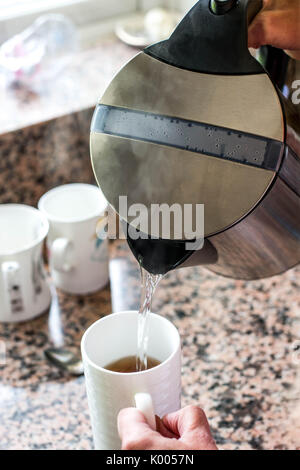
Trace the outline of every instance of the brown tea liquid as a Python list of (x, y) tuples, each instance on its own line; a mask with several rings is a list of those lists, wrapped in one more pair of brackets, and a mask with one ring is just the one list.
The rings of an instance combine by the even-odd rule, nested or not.
[(106, 369), (114, 372), (125, 373), (133, 373), (145, 370), (148, 370), (153, 368), (159, 365), (161, 362), (151, 357), (147, 356), (147, 368), (143, 367), (137, 367), (137, 363), (136, 356), (128, 356), (124, 358), (122, 358), (109, 364), (104, 367)]

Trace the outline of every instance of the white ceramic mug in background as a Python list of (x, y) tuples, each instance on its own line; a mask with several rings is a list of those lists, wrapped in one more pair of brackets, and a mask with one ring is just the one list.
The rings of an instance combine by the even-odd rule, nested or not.
[(148, 355), (162, 362), (152, 369), (135, 373), (118, 373), (103, 368), (118, 359), (136, 355), (137, 349), (137, 334), (138, 312), (128, 311), (109, 315), (99, 320), (89, 327), (82, 339), (81, 346), (85, 375), (87, 393), (95, 446), (99, 450), (118, 450), (121, 446), (117, 428), (117, 417), (120, 410), (127, 407), (136, 406), (144, 412), (149, 424), (153, 426), (153, 413), (161, 417), (166, 414), (180, 409), (181, 403), (181, 350), (179, 334), (175, 326), (166, 319), (151, 312), (149, 320), (149, 332)]
[(108, 266), (108, 240), (100, 238), (100, 232), (105, 229), (108, 220), (104, 215), (107, 205), (107, 201), (98, 187), (86, 184), (69, 184), (52, 189), (43, 195), (38, 204), (38, 208), (45, 214), (49, 221), (50, 227), (47, 243), (51, 273), (55, 285), (68, 293), (77, 294), (85, 294), (94, 292), (102, 288), (107, 284), (109, 279)]
[(51, 297), (44, 269), (42, 255), (42, 246), (48, 232), (49, 226), (47, 219), (38, 210), (26, 205), (12, 204), (2, 204), (0, 208), (0, 322), (14, 322), (25, 321), (35, 317), (44, 312), (49, 308)]

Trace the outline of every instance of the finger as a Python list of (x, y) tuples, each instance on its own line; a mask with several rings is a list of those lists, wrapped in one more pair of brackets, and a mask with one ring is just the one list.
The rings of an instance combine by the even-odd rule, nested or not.
[(299, 49), (300, 40), (298, 26), (298, 22), (293, 19), (289, 10), (284, 11), (276, 10), (272, 11), (266, 10), (262, 10), (255, 18), (248, 30), (248, 43), (249, 47), (257, 48), (263, 45), (271, 45), (278, 48), (284, 49), (295, 50)]
[(257, 49), (258, 48), (262, 45), (264, 44), (264, 36), (265, 38), (264, 25), (263, 20), (260, 15), (258, 15), (250, 26), (248, 30), (248, 47)]
[(210, 431), (209, 425), (204, 411), (200, 407), (194, 406), (189, 406), (182, 409), (177, 412), (166, 415), (163, 419), (164, 424), (172, 433), (179, 435), (182, 442), (189, 442), (193, 441), (196, 442), (200, 449), (216, 449), (216, 446)]
[(122, 450), (158, 450), (170, 448), (168, 442), (169, 440), (162, 436), (157, 432), (152, 430), (141, 412), (135, 408), (128, 408), (120, 411), (118, 418), (118, 430), (122, 443)]
[(156, 420), (157, 432), (158, 432), (163, 436), (167, 438), (169, 438), (178, 439), (179, 437), (180, 436), (175, 434), (166, 427), (161, 419), (157, 416), (156, 415)]
[(260, 11), (254, 18), (248, 28), (248, 47), (254, 48), (258, 48), (262, 45), (261, 43), (262, 35), (263, 21), (261, 17), (266, 7), (266, 1), (264, 0), (264, 4), (262, 9)]

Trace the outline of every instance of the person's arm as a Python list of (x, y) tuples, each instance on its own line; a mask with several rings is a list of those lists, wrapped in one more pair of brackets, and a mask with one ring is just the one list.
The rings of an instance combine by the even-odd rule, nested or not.
[(265, 45), (270, 45), (285, 50), (291, 56), (296, 59), (300, 59), (300, 0), (264, 0), (264, 4), (263, 8), (255, 18), (250, 26), (248, 35), (249, 39), (249, 47), (256, 48)]
[(121, 411), (118, 417), (118, 428), (120, 437), (122, 441), (122, 450), (218, 450), (211, 434), (207, 420), (204, 411), (200, 408), (196, 406), (189, 406), (176, 412), (167, 415), (161, 420), (157, 417), (157, 431), (153, 431), (149, 426), (143, 414), (135, 408), (128, 408)]

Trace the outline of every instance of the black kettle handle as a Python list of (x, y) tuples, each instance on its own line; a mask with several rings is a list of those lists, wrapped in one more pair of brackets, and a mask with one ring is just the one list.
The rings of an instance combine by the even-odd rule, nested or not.
[[(147, 47), (144, 52), (153, 57), (174, 66), (197, 72), (217, 74), (239, 75), (264, 73), (264, 69), (251, 55), (248, 49), (248, 27), (250, 23), (262, 7), (262, 0), (199, 0), (183, 19), (168, 40)], [(221, 4), (231, 3), (229, 11), (220, 10), (213, 12), (211, 1)]]

